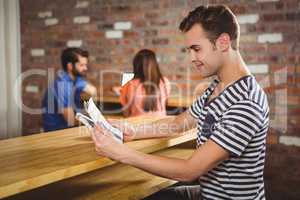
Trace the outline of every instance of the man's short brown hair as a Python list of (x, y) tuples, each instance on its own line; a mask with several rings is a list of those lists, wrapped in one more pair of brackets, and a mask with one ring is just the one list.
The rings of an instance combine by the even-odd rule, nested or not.
[(89, 55), (88, 51), (78, 48), (68, 48), (64, 49), (61, 55), (61, 60), (62, 66), (65, 71), (67, 71), (67, 65), (68, 63), (72, 63), (73, 66), (75, 66), (75, 63), (79, 61), (78, 55), (79, 56), (81, 56), (87, 58), (89, 57)]
[(232, 48), (236, 50), (239, 48), (239, 37), (240, 33), (239, 29), (239, 25), (235, 16), (231, 10), (227, 6), (223, 5), (212, 5), (208, 6), (200, 6), (196, 8), (192, 11), (184, 18), (180, 24), (179, 28), (182, 32), (186, 32), (190, 30), (195, 24), (200, 24), (206, 33), (211, 42), (215, 44), (215, 42), (222, 33), (226, 33), (230, 36)]

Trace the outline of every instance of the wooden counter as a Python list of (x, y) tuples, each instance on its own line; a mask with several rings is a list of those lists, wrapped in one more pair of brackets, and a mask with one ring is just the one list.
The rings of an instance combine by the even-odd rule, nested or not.
[[(171, 180), (159, 177), (130, 166), (118, 163), (111, 166), (93, 171), (88, 173), (64, 180), (42, 187), (10, 197), (4, 200), (23, 200), (36, 199), (51, 200), (55, 199), (74, 200), (136, 200), (141, 199), (149, 195), (175, 183), (176, 181)], [(157, 155), (180, 158), (187, 158), (191, 156), (194, 151), (194, 144), (189, 142), (172, 147), (153, 153), (153, 154)]]
[[(115, 162), (109, 159), (96, 155), (92, 141), (86, 127), (78, 127), (51, 132), (5, 140), (0, 141), (0, 198), (5, 197), (52, 183), (58, 181), (88, 172), (114, 164)], [(169, 138), (142, 140), (126, 143), (131, 147), (140, 151), (149, 153), (164, 149), (197, 138), (195, 129), (189, 131), (184, 135), (177, 137)], [(130, 122), (138, 124), (157, 120), (162, 117), (140, 117), (129, 119)]]

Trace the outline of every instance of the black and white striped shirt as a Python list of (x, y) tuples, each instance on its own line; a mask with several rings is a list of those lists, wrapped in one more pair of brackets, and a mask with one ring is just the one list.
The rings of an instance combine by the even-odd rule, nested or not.
[(227, 87), (215, 98), (208, 102), (210, 96), (219, 82), (216, 78), (202, 95), (196, 100), (190, 108), (190, 112), (198, 121), (198, 131), (197, 146), (200, 146), (210, 139), (230, 153), (230, 157), (209, 172), (199, 178), (202, 189), (202, 199), (265, 199), (263, 173), (264, 167), (265, 153), (266, 137), (269, 121), (269, 109), (266, 95), (252, 75), (243, 77)]

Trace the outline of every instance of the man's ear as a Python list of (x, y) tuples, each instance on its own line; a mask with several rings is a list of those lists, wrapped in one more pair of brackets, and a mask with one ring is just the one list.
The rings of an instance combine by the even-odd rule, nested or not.
[(67, 65), (67, 71), (69, 72), (73, 70), (73, 65), (70, 61)]
[(222, 33), (218, 38), (216, 41), (216, 45), (217, 49), (221, 50), (223, 52), (229, 51), (227, 50), (230, 48), (231, 42), (230, 36), (226, 33)]

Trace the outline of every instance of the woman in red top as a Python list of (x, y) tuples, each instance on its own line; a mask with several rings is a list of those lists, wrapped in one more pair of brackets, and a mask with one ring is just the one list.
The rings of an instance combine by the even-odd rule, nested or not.
[(168, 97), (170, 93), (170, 83), (167, 78), (162, 76), (161, 72), (160, 72), (155, 53), (152, 51), (147, 49), (143, 49), (138, 52), (135, 56), (133, 61), (134, 75), (133, 79), (126, 84), (121, 88), (121, 93), (120, 100), (123, 107), (123, 112), (125, 116), (135, 116), (147, 114), (166, 115), (166, 102)]

